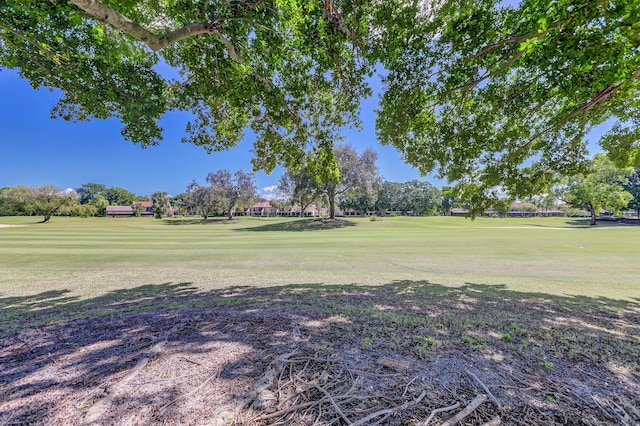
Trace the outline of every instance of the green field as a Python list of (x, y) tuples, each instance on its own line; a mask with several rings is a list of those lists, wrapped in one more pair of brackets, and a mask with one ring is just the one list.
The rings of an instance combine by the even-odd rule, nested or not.
[[(315, 419), (335, 420), (339, 402), (352, 420), (386, 407), (403, 407), (429, 392), (429, 398), (404, 410), (398, 424), (418, 424), (441, 407), (466, 404), (482, 392), (492, 393), (493, 404), (485, 403), (470, 424), (482, 424), (497, 416), (507, 424), (635, 424), (640, 418), (640, 226), (606, 224), (590, 227), (586, 221), (554, 218), (511, 219), (417, 218), (393, 217), (378, 219), (357, 218), (341, 221), (307, 219), (244, 218), (232, 221), (216, 220), (129, 218), (56, 218), (47, 225), (25, 218), (0, 218), (0, 358), (7, 365), (0, 373), (0, 423), (80, 425), (95, 417), (117, 424), (209, 424), (206, 416), (232, 409), (257, 425), (272, 424), (274, 410), (265, 408), (256, 413), (230, 396), (243, 395), (269, 373), (280, 379), (269, 384), (272, 393), (292, 384), (286, 381), (305, 373), (297, 398), (283, 397), (283, 424), (301, 424), (308, 411), (296, 411), (298, 397), (307, 401)], [(326, 393), (305, 393), (318, 377), (334, 378), (322, 388)], [(298, 357), (272, 371), (276, 361), (295, 353)], [(324, 399), (330, 390), (338, 402), (331, 405)], [(345, 399), (345, 388), (358, 397)], [(191, 401), (195, 391), (201, 400)]]
[(208, 304), (209, 297), (219, 300), (223, 290), (233, 297), (225, 298), (224, 303), (242, 303), (267, 296), (238, 296), (233, 289), (273, 288), (335, 291), (341, 289), (369, 291), (405, 284), (439, 293), (462, 287), (468, 296), (477, 291), (500, 292), (500, 297), (535, 301), (548, 296), (568, 297), (583, 306), (602, 302), (610, 305), (613, 300), (636, 303), (640, 296), (640, 227), (619, 225), (588, 226), (587, 222), (555, 218), (505, 219), (442, 217), (413, 218), (393, 217), (374, 220), (358, 218), (334, 222), (317, 219), (243, 218), (232, 221), (223, 220), (128, 218), (55, 218), (51, 223), (43, 224), (31, 217), (3, 217), (0, 225), (0, 336), (31, 327), (72, 319), (169, 308), (193, 307), (193, 297), (186, 304), (173, 297), (201, 295), (200, 304)]
[(510, 290), (565, 295), (599, 296), (627, 300), (640, 297), (640, 227), (604, 225), (589, 227), (586, 221), (551, 218), (509, 219), (431, 217), (425, 218), (392, 217), (373, 221), (363, 218), (350, 219), (346, 224), (324, 222), (308, 219), (245, 218), (233, 221), (211, 220), (205, 223), (190, 219), (106, 218), (75, 219), (55, 218), (48, 224), (37, 224), (35, 218), (0, 218), (0, 223), (24, 226), (0, 228), (0, 292), (3, 297), (27, 296), (49, 291), (68, 291), (70, 296), (84, 298), (97, 296), (119, 289), (170, 283), (188, 283), (203, 291), (239, 285), (264, 286), (311, 284), (351, 284), (376, 285), (408, 280), (453, 286), (469, 283), (501, 286)]

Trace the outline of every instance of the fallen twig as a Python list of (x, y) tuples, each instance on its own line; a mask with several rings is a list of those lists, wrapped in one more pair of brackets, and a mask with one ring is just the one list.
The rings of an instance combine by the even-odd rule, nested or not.
[(471, 372), (467, 370), (466, 373), (472, 377), (485, 391), (487, 394), (496, 405), (502, 410), (502, 405), (500, 401), (496, 398), (488, 388), (478, 377), (478, 376)]
[(300, 409), (311, 407), (311, 406), (321, 404), (329, 400), (325, 397), (319, 400), (315, 401), (311, 401), (302, 403), (280, 410), (269, 414), (265, 414), (258, 417), (258, 420), (266, 420), (275, 418), (283, 416), (296, 411)]
[(465, 408), (453, 417), (444, 422), (441, 426), (453, 426), (467, 417), (476, 409), (489, 398), (484, 394), (480, 394), (473, 399)]
[(315, 383), (315, 387), (323, 393), (333, 406), (342, 419), (349, 425), (353, 424), (343, 412), (337, 404), (334, 399), (329, 392), (319, 385)]
[(596, 404), (597, 407), (609, 418), (613, 417), (611, 415), (593, 395), (590, 395), (592, 399)]
[(411, 366), (410, 362), (401, 360), (396, 360), (389, 358), (382, 357), (377, 359), (377, 364), (385, 367), (397, 370), (406, 370)]
[(451, 411), (459, 407), (460, 403), (458, 402), (454, 404), (453, 405), (436, 409), (433, 410), (427, 418), (423, 424), (423, 426), (428, 426), (429, 423), (432, 419), (435, 414), (442, 412), (446, 412)]
[(407, 392), (410, 385), (421, 376), (415, 376), (414, 378), (407, 383), (402, 394), (400, 398), (403, 399), (405, 396)]
[(395, 377), (402, 376), (402, 373), (381, 374), (366, 371), (354, 369), (349, 369), (348, 371), (352, 373), (356, 373), (367, 376), (374, 377), (382, 377), (380, 378), (389, 377)]
[(210, 368), (200, 362), (194, 361), (185, 357), (178, 358), (186, 362), (200, 366), (201, 366), (206, 369), (208, 369)]
[[(590, 395), (593, 400), (601, 410), (606, 415), (611, 418), (618, 418), (623, 426), (629, 425), (629, 424), (626, 418), (622, 416), (613, 408), (613, 404), (605, 400), (607, 408), (600, 403), (593, 395)], [(622, 411), (626, 414), (626, 413), (623, 409)], [(613, 413), (613, 415), (610, 414)]]
[(426, 392), (424, 390), (415, 400), (393, 408), (380, 410), (369, 415), (364, 418), (352, 423), (352, 426), (358, 426), (362, 425), (369, 424), (369, 421), (377, 417), (387, 415), (393, 414), (403, 410), (407, 409), (416, 405), (426, 396)]
[[(623, 424), (628, 425), (630, 420), (630, 417), (626, 410), (618, 404), (611, 400), (609, 404), (612, 408), (611, 409), (616, 415), (623, 423)], [(625, 414), (624, 418), (618, 411), (620, 411)]]

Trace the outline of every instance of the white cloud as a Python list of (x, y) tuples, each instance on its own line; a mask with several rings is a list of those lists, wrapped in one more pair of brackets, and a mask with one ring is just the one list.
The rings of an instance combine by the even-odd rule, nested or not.
[(259, 196), (270, 199), (279, 199), (281, 196), (280, 192), (277, 185), (270, 185), (272, 186), (267, 186), (262, 188), (259, 192)]

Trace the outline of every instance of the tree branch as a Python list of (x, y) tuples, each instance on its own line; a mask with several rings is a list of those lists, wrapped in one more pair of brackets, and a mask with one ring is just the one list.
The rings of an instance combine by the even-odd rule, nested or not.
[(222, 44), (224, 44), (230, 57), (239, 63), (243, 63), (247, 60), (237, 54), (231, 41), (227, 38), (214, 27), (217, 22), (215, 20), (208, 23), (198, 23), (190, 24), (164, 34), (156, 35), (143, 26), (133, 21), (114, 9), (96, 0), (68, 0), (73, 4), (95, 19), (111, 26), (117, 30), (121, 31), (134, 38), (145, 43), (152, 51), (157, 51), (174, 44), (182, 40), (201, 34), (211, 34), (216, 36)]
[(461, 411), (453, 417), (444, 422), (443, 422), (441, 426), (453, 426), (467, 417), (484, 402), (488, 399), (486, 395), (480, 394), (473, 400)]
[[(36, 41), (29, 38), (23, 35), (11, 28), (4, 25), (0, 22), (0, 29), (2, 29), (13, 34), (13, 35), (37, 48), (41, 53), (57, 65), (61, 65), (61, 56), (57, 53), (52, 51)], [(16, 45), (3, 37), (2, 38), (9, 42), (15, 47), (19, 50)]]

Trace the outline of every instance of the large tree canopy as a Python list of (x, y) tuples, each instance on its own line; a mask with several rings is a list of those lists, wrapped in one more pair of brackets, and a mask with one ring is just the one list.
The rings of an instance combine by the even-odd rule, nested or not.
[[(64, 94), (53, 113), (69, 120), (116, 117), (123, 123), (123, 137), (145, 146), (157, 143), (163, 135), (157, 121), (169, 110), (186, 110), (193, 114), (183, 138), (210, 151), (229, 148), (242, 139), (245, 128), (255, 133), (253, 166), (270, 172), (278, 163), (294, 168), (306, 153), (323, 150), (328, 157), (344, 126), (358, 125), (359, 101), (370, 92), (367, 81), (376, 66), (384, 67), (384, 82), (377, 125), (380, 141), (396, 146), (407, 162), (425, 173), (435, 170), (457, 185), (458, 193), (481, 209), (483, 201), (506, 190), (516, 195), (542, 192), (554, 172), (573, 173), (586, 162), (584, 137), (595, 126), (606, 122), (610, 129), (600, 142), (618, 164), (640, 165), (640, 95), (640, 7), (638, 0), (527, 0), (508, 2), (497, 0), (210, 0), (194, 2), (158, 0), (6, 0), (0, 3), (0, 67), (16, 68), (34, 86), (60, 88)], [(179, 77), (169, 78), (173, 73), (159, 72), (167, 66), (173, 68)]]
[(206, 180), (211, 186), (214, 198), (226, 213), (229, 220), (233, 220), (233, 215), (239, 204), (245, 204), (245, 209), (254, 199), (256, 194), (256, 190), (253, 173), (247, 173), (240, 170), (236, 171), (233, 175), (227, 170), (220, 170), (208, 174)]
[(369, 148), (359, 154), (352, 145), (345, 144), (335, 146), (332, 153), (325, 158), (321, 156), (317, 157), (307, 165), (305, 171), (328, 202), (330, 219), (334, 219), (336, 214), (336, 203), (341, 198), (349, 198), (362, 195), (372, 201), (368, 204), (374, 204), (379, 189), (382, 185), (382, 179), (379, 173), (376, 163), (378, 156), (376, 152)]
[[(122, 135), (127, 139), (145, 146), (156, 144), (163, 137), (158, 121), (165, 112), (176, 109), (192, 112), (193, 118), (186, 127), (184, 141), (202, 146), (209, 151), (227, 149), (242, 139), (244, 129), (249, 128), (256, 134), (254, 167), (272, 171), (277, 163), (295, 164), (311, 146), (330, 146), (345, 125), (358, 125), (359, 100), (370, 92), (364, 81), (371, 68), (364, 55), (358, 54), (359, 38), (367, 33), (368, 20), (363, 18), (359, 1), (303, 0), (211, 0), (195, 2), (156, 0), (133, 1), (121, 0), (6, 0), (0, 3), (0, 67), (16, 68), (35, 87), (53, 87), (63, 90), (63, 96), (52, 113), (68, 120), (116, 117), (123, 123)], [(168, 64), (180, 76), (174, 79), (159, 71)]]
[(604, 154), (597, 154), (591, 162), (589, 171), (583, 175), (575, 176), (568, 180), (564, 197), (567, 202), (575, 207), (587, 209), (591, 217), (591, 225), (596, 225), (596, 221), (601, 209), (611, 209), (617, 214), (621, 209), (625, 208), (633, 197), (624, 187), (628, 182), (628, 177), (633, 170), (629, 168), (623, 169), (617, 168)]
[(378, 122), (378, 135), (382, 142), (394, 145), (410, 163), (425, 173), (437, 169), (440, 175), (458, 183), (458, 191), (480, 208), (487, 204), (481, 201), (506, 190), (517, 196), (541, 191), (554, 172), (573, 173), (587, 160), (584, 137), (593, 127), (611, 119), (617, 122), (600, 142), (620, 164), (640, 161), (639, 125), (640, 117), (640, 3), (636, 0), (522, 0), (517, 7), (503, 6), (506, 2), (491, 0), (446, 0), (419, 19), (407, 20), (403, 31), (388, 31), (381, 43), (397, 48), (380, 59), (388, 71)]

